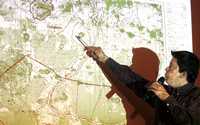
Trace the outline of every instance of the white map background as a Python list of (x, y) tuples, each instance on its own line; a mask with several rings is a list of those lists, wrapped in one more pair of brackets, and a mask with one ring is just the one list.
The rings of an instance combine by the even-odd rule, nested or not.
[[(107, 54), (123, 64), (130, 65), (132, 56), (132, 48), (141, 47), (147, 47), (156, 52), (161, 60), (168, 60), (170, 51), (176, 49), (184, 49), (191, 50), (191, 35), (190, 12), (189, 0), (175, 1), (168, 0), (168, 2), (160, 0), (138, 0), (136, 1), (126, 0), (31, 0), (0, 0), (0, 77), (0, 125), (99, 125), (122, 125), (126, 124), (125, 113), (119, 97), (115, 96), (108, 100), (105, 96), (110, 89), (110, 85), (94, 61), (87, 57), (82, 46), (74, 36), (79, 35), (88, 45), (101, 46)], [(161, 62), (161, 74), (168, 61)]]

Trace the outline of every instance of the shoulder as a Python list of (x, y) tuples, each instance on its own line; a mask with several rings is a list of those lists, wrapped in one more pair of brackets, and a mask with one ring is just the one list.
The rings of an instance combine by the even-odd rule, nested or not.
[(195, 99), (199, 99), (200, 101), (200, 88), (196, 86), (195, 85), (189, 94), (189, 97)]

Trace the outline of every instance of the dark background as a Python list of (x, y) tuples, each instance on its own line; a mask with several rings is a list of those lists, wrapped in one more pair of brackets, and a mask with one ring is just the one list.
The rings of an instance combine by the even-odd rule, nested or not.
[[(200, 58), (200, 1), (198, 0), (191, 0), (192, 16), (192, 29), (193, 45), (193, 50), (196, 55)], [(200, 87), (200, 73), (199, 76), (196, 82), (197, 82), (197, 83)]]

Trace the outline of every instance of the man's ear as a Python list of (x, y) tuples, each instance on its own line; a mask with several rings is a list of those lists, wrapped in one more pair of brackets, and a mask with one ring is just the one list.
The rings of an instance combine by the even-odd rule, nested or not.
[(185, 72), (182, 72), (180, 77), (183, 78), (187, 79), (187, 72), (183, 71)]

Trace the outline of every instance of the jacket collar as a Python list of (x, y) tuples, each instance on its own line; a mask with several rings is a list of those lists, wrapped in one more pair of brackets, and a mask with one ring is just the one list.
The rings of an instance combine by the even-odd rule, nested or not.
[(185, 85), (174, 89), (173, 94), (178, 95), (176, 96), (181, 95), (185, 95), (191, 91), (195, 86), (191, 83), (188, 83)]

